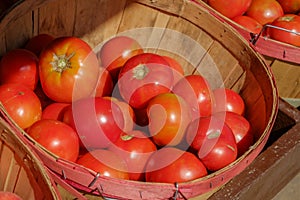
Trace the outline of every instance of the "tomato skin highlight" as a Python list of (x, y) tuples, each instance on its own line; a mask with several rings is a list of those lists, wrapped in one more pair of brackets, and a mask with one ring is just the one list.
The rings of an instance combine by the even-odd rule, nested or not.
[(119, 90), (121, 95), (123, 99), (127, 102), (134, 108), (138, 109), (145, 108), (149, 100), (153, 97), (157, 95), (162, 93), (169, 92), (172, 86), (173, 82), (173, 77), (172, 70), (169, 65), (167, 61), (161, 56), (157, 54), (151, 53), (143, 53), (133, 57), (128, 60), (120, 71), (119, 75), (118, 84)]
[(0, 101), (3, 105), (5, 109), (13, 120), (15, 121), (20, 128), (25, 129), (29, 127), (41, 118), (42, 112), (41, 102), (35, 93), (27, 87), (17, 84), (4, 84), (0, 86)]
[(94, 53), (89, 45), (81, 39), (74, 37), (61, 37), (53, 40), (41, 53), (39, 63), (39, 74), (42, 87), (46, 95), (51, 99), (57, 102), (70, 103), (76, 100), (87, 97), (94, 91), (98, 79), (99, 69), (99, 65), (96, 54)]
[(36, 88), (39, 79), (38, 70), (38, 58), (36, 55), (29, 51), (25, 49), (13, 49), (5, 54), (2, 58), (0, 62), (0, 82), (1, 84), (8, 83), (12, 83), (21, 84), (26, 86), (32, 90)]
[(75, 130), (66, 124), (62, 122), (57, 120), (47, 119), (43, 119), (34, 123), (27, 131), (30, 136), (36, 141), (43, 146), (48, 150), (61, 158), (74, 162), (77, 160), (79, 153), (79, 139)]

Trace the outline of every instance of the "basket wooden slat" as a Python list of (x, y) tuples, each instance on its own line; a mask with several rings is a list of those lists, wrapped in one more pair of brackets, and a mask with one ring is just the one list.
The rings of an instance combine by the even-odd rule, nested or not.
[[(224, 87), (231, 88), (240, 93), (244, 99), (247, 106), (246, 115), (252, 126), (255, 133), (255, 144), (242, 156), (232, 164), (203, 178), (180, 184), (178, 189), (174, 184), (148, 183), (114, 179), (102, 176), (97, 177), (97, 173), (75, 164), (64, 161), (44, 150), (23, 131), (18, 128), (1, 107), (5, 119), (19, 136), (26, 139), (28, 143), (37, 153), (50, 170), (70, 185), (82, 192), (116, 198), (131, 199), (166, 199), (170, 198), (179, 191), (179, 198), (206, 198), (241, 171), (252, 162), (262, 149), (269, 135), (277, 113), (278, 95), (273, 75), (263, 57), (234, 29), (216, 18), (209, 12), (190, 0), (177, 0), (173, 1), (165, 0), (122, 0), (118, 1), (102, 0), (93, 0), (89, 1), (81, 0), (59, 0), (40, 1), (28, 0), (22, 2), (12, 10), (0, 23), (0, 38), (2, 42), (0, 48), (0, 55), (9, 50), (16, 47), (22, 47), (31, 36), (43, 33), (48, 33), (57, 36), (73, 35), (81, 38), (88, 42), (97, 52), (103, 42), (116, 35), (133, 35), (144, 48), (148, 51), (174, 56), (182, 64), (186, 75), (195, 73), (199, 73), (205, 76), (213, 88)], [(188, 45), (191, 40), (196, 45)]]
[(26, 146), (26, 144), (18, 137), (14, 133), (8, 124), (1, 118), (0, 121), (0, 131), (1, 135), (0, 148), (0, 191), (7, 191), (15, 193), (25, 200), (38, 200), (43, 199), (48, 200), (57, 200), (61, 199), (55, 184), (50, 177), (48, 172), (41, 161), (37, 156), (33, 150)]

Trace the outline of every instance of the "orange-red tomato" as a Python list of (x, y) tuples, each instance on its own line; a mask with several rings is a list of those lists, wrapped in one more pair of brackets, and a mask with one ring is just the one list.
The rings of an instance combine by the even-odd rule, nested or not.
[(42, 119), (53, 119), (61, 121), (63, 121), (63, 119), (64, 113), (68, 106), (70, 106), (70, 104), (68, 103), (63, 103), (55, 102), (48, 105), (43, 109), (42, 114)]
[(272, 22), (277, 18), (283, 15), (284, 13), (282, 8), (278, 1), (274, 0), (252, 0), (252, 2), (246, 13), (246, 15), (247, 15), (253, 18), (261, 24), (264, 25)]
[(33, 37), (29, 39), (29, 40), (26, 44), (24, 48), (29, 50), (36, 54), (38, 56), (39, 56), (42, 50), (51, 42), (55, 39), (54, 36), (47, 34), (43, 33), (45, 34), (40, 34)]
[(134, 39), (130, 37), (126, 36), (117, 36), (112, 38), (105, 42), (105, 43), (102, 47), (99, 54), (102, 66), (107, 69), (110, 73), (114, 81), (116, 82), (120, 70), (128, 59), (143, 52), (143, 50), (139, 43)]
[(261, 31), (263, 27), (260, 23), (253, 18), (249, 16), (243, 15), (235, 17), (232, 20), (244, 27), (246, 30), (250, 32), (255, 34), (259, 34)]
[(184, 77), (184, 72), (183, 68), (179, 62), (173, 58), (169, 56), (162, 56), (169, 64), (169, 65), (172, 69), (174, 81), (173, 79), (173, 85), (175, 85), (180, 79)]
[(147, 114), (149, 121), (149, 131), (155, 143), (160, 146), (166, 146), (164, 145), (174, 146), (178, 145), (182, 140), (184, 138), (185, 130), (188, 125), (192, 119), (191, 109), (184, 99), (177, 95), (172, 93), (164, 93), (156, 96), (150, 100), (147, 109)]
[(99, 75), (95, 91), (95, 94), (91, 95), (97, 97), (110, 96), (112, 95), (113, 87), (114, 89), (114, 84), (111, 76), (109, 72), (105, 68), (101, 67), (99, 69)]
[(6, 191), (0, 191), (0, 200), (23, 200), (20, 196), (12, 192)]
[(55, 101), (69, 103), (75, 100), (89, 96), (94, 90), (98, 80), (99, 70), (99, 65), (97, 57), (88, 44), (79, 38), (73, 37), (61, 37), (53, 40), (41, 53), (39, 63), (39, 71), (40, 79), (43, 90), (48, 97)]
[(77, 160), (79, 153), (79, 139), (77, 134), (73, 128), (62, 122), (57, 120), (47, 119), (43, 119), (34, 123), (31, 127), (27, 129), (28, 134), (37, 142), (48, 150), (61, 158), (74, 162)]
[(38, 81), (39, 77), (38, 72), (38, 57), (33, 53), (25, 49), (15, 49), (6, 53), (2, 58), (0, 64), (0, 82), (1, 84), (8, 83), (15, 83), (24, 85), (33, 90), (36, 88)]
[(94, 171), (99, 173), (104, 176), (115, 178), (124, 179), (129, 179), (128, 168), (126, 163), (124, 159), (119, 156), (115, 153), (111, 151), (103, 149), (97, 149), (86, 153), (77, 160), (77, 164), (79, 164)]
[(34, 123), (39, 120), (40, 120), (42, 113), (41, 103), (39, 99), (34, 92), (27, 87), (17, 84), (4, 84), (0, 86), (0, 101), (10, 116), (17, 124), (20, 128), (25, 129), (29, 127)]
[(281, 5), (283, 9), (285, 14), (292, 13), (294, 14), (300, 11), (300, 0), (277, 0)]

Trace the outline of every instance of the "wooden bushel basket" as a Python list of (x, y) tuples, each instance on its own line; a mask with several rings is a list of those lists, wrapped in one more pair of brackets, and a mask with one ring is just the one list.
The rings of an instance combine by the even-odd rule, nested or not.
[(61, 199), (60, 195), (56, 187), (55, 183), (52, 179), (47, 169), (46, 170), (44, 165), (35, 152), (31, 148), (27, 147), (25, 143), (16, 135), (14, 130), (9, 128), (10, 126), (0, 117), (0, 131), (1, 135), (0, 148), (0, 191), (12, 192), (16, 194), (24, 200), (57, 200)]
[(81, 194), (87, 193), (111, 198), (124, 199), (175, 199), (206, 198), (240, 172), (251, 163), (263, 148), (268, 138), (276, 117), (278, 106), (278, 96), (273, 74), (263, 58), (236, 30), (220, 21), (196, 3), (189, 0), (93, 0), (89, 1), (83, 0), (47, 0), (28, 0), (18, 3), (2, 20), (0, 26), (0, 55), (11, 49), (23, 46), (30, 37), (42, 33), (46, 33), (58, 36), (73, 35), (81, 38), (87, 42), (97, 51), (103, 42), (116, 35), (127, 35), (132, 36), (136, 39), (150, 52), (157, 52), (175, 56), (185, 69), (185, 74), (200, 73), (207, 78), (213, 88), (222, 87), (230, 88), (240, 93), (244, 100), (247, 108), (245, 115), (250, 122), (255, 134), (255, 144), (243, 155), (230, 165), (205, 177), (189, 182), (177, 184), (154, 183), (123, 180), (106, 177), (74, 163), (70, 163), (51, 154), (30, 138), (26, 133), (18, 128), (5, 112), (3, 108), (1, 109), (5, 118), (20, 137), (35, 149), (56, 180), (70, 189), (70, 193), (82, 198), (77, 191)]

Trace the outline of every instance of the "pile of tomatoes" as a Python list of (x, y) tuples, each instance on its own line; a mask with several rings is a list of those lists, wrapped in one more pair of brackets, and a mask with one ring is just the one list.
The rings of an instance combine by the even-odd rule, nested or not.
[[(261, 32), (267, 37), (283, 42), (294, 45), (300, 47), (300, 0), (232, 0), (228, 1), (216, 0), (206, 0), (205, 2), (213, 8), (225, 16), (246, 28), (250, 32), (257, 34)], [(262, 28), (266, 25), (266, 31)]]
[(31, 38), (24, 48), (11, 50), (2, 57), (0, 63), (0, 101), (16, 124), (37, 142), (61, 158), (85, 166), (105, 176), (138, 181), (157, 182), (184, 182), (196, 179), (227, 166), (247, 151), (254, 141), (250, 123), (244, 116), (246, 107), (243, 99), (238, 93), (230, 89), (222, 88), (213, 89), (202, 74), (185, 75), (183, 67), (178, 63), (175, 57), (148, 52), (133, 38), (125, 36), (116, 36), (106, 41), (101, 47), (100, 51), (95, 53), (85, 41), (76, 37), (53, 37), (45, 33)]

